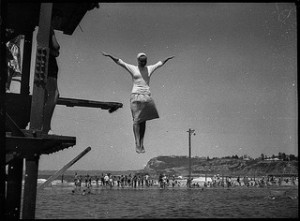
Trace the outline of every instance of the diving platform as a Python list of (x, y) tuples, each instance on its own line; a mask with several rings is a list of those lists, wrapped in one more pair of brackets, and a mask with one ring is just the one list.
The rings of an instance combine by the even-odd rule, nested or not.
[(54, 153), (59, 151), (76, 145), (76, 137), (68, 136), (49, 135), (40, 133), (40, 134), (33, 133), (28, 130), (23, 131), (31, 136), (26, 137), (14, 136), (10, 133), (6, 133), (5, 141), (6, 149), (6, 154), (10, 154), (14, 153), (20, 156), (24, 157), (36, 154), (40, 155), (45, 154), (49, 154)]
[[(41, 155), (50, 154), (72, 147), (76, 145), (76, 137), (59, 135), (50, 135), (43, 131), (44, 120), (45, 114), (44, 110), (45, 102), (45, 87), (48, 75), (49, 42), (51, 19), (53, 10), (60, 10), (62, 13), (62, 26), (58, 29), (70, 37), (86, 13), (95, 8), (99, 8), (99, 4), (95, 1), (86, 3), (48, 3), (7, 2), (5, 5), (6, 9), (6, 13), (3, 17), (5, 34), (1, 33), (1, 51), (9, 51), (5, 43), (12, 42), (20, 36), (23, 36), (22, 46), (19, 55), (23, 58), (18, 63), (22, 66), (21, 71), (13, 71), (8, 66), (7, 60), (13, 58), (5, 53), (6, 59), (1, 60), (7, 75), (3, 74), (4, 80), (8, 84), (11, 79), (12, 75), (16, 74), (20, 83), (20, 91), (16, 93), (7, 93), (1, 94), (0, 99), (5, 105), (0, 105), (0, 119), (5, 125), (1, 129), (5, 128), (5, 131), (1, 130), (1, 136), (4, 136), (3, 143), (1, 138), (1, 147), (4, 142), (5, 147), (0, 149), (5, 155), (1, 160), (0, 176), (6, 178), (0, 182), (1, 186), (1, 201), (0, 212), (5, 215), (5, 219), (35, 219), (35, 214), (39, 160)], [(111, 113), (123, 107), (123, 103), (97, 101), (74, 98), (65, 98), (63, 97), (58, 99), (56, 105), (64, 105), (68, 107), (72, 107), (97, 108), (105, 110)], [(39, 27), (36, 41), (37, 45), (34, 69), (33, 91), (31, 96), (29, 92), (30, 70), (31, 69), (33, 32), (36, 26)], [(24, 179), (24, 188), (21, 187)], [(68, 166), (77, 161), (71, 162)], [(16, 48), (20, 47), (15, 44)]]

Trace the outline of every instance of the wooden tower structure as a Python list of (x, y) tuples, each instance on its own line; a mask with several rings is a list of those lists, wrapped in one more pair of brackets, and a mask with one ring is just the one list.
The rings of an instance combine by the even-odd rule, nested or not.
[[(71, 35), (87, 11), (100, 7), (98, 3), (92, 3), (88, 1), (88, 3), (20, 3), (12, 2), (0, 6), (6, 8), (5, 14), (1, 14), (5, 26), (6, 36), (2, 33), (3, 27), (2, 25), (1, 44), (2, 53), (5, 42), (19, 35), (25, 36), (22, 65), (21, 88), (19, 94), (9, 93), (1, 94), (1, 102), (4, 101), (6, 105), (1, 105), (1, 119), (4, 119), (5, 125), (5, 133), (1, 128), (1, 134), (4, 135), (4, 142), (1, 142), (1, 150), (5, 144), (5, 165), (1, 161), (1, 175), (4, 174), (5, 178), (1, 183), (1, 187), (5, 187), (5, 191), (0, 191), (1, 199), (5, 198), (5, 208), (1, 204), (2, 211), (7, 219), (34, 219), (36, 202), (38, 169), (39, 159), (42, 154), (50, 154), (76, 145), (76, 137), (51, 135), (42, 132), (43, 127), (45, 83), (47, 81), (48, 67), (49, 42), (51, 18), (53, 9), (58, 9), (63, 12), (62, 25), (60, 31), (67, 35)], [(57, 105), (76, 106), (99, 108), (108, 110), (110, 113), (122, 107), (122, 103), (94, 101), (80, 99), (64, 98), (59, 98)], [(29, 92), (29, 85), (33, 31), (36, 26), (39, 26), (37, 41), (36, 61), (34, 73), (34, 80), (32, 97)], [(25, 129), (29, 121), (30, 125), (29, 129)], [(7, 66), (3, 71), (7, 74)], [(24, 182), (24, 188), (22, 191), (22, 182)], [(4, 85), (2, 81), (1, 86)]]

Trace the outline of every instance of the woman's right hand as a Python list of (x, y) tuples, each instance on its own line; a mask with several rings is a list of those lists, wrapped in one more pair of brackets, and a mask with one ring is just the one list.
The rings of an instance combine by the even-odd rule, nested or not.
[(105, 56), (109, 56), (109, 54), (105, 52), (102, 51), (102, 54)]

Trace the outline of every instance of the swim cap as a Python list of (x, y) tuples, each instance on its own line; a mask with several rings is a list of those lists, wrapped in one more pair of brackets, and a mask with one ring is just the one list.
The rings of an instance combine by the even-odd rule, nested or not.
[(146, 56), (147, 57), (145, 53), (140, 53), (137, 55), (137, 59), (139, 59), (139, 57), (144, 56)]

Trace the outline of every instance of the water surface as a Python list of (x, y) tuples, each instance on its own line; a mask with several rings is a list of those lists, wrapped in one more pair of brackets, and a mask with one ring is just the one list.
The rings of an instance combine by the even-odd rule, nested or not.
[[(178, 188), (159, 189), (158, 187), (131, 189), (133, 188), (93, 188), (91, 194), (82, 195), (81, 192), (72, 194), (72, 187), (58, 186), (51, 186), (37, 192), (36, 219), (81, 219), (132, 218), (298, 218), (298, 199), (294, 199), (287, 196), (280, 196), (274, 199), (269, 197), (269, 190), (265, 188), (236, 188), (228, 189), (224, 188), (208, 189), (194, 188), (196, 189)], [(288, 195), (293, 196), (298, 195), (298, 189), (286, 189)]]

